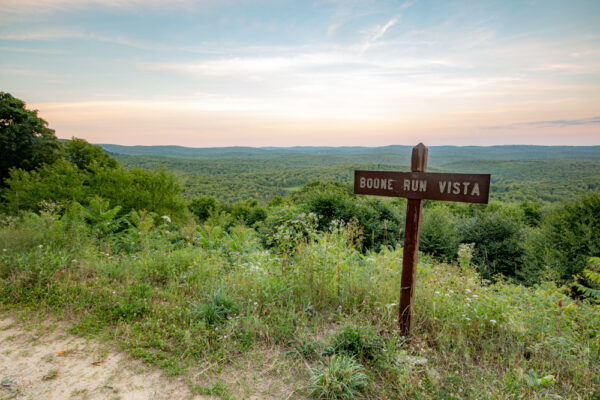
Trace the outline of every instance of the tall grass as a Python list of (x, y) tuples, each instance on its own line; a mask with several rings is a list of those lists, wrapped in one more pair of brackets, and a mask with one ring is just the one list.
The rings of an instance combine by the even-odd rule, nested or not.
[[(300, 395), (327, 398), (362, 397), (379, 398), (526, 398), (593, 398), (600, 394), (600, 311), (596, 305), (569, 295), (569, 288), (546, 284), (529, 288), (500, 281), (495, 283), (483, 282), (464, 256), (460, 266), (435, 263), (424, 257), (419, 265), (415, 308), (416, 326), (412, 338), (401, 337), (397, 330), (398, 303), (402, 249), (387, 248), (362, 255), (352, 245), (354, 233), (340, 230), (298, 238), (291, 252), (281, 253), (263, 247), (255, 230), (247, 228), (224, 229), (214, 226), (177, 228), (159, 224), (147, 232), (135, 234), (135, 224), (100, 239), (74, 210), (59, 216), (55, 213), (32, 214), (4, 221), (0, 234), (0, 301), (6, 308), (31, 308), (56, 313), (73, 322), (76, 333), (109, 337), (133, 355), (163, 368), (168, 373), (177, 374), (201, 360), (220, 362), (243, 355), (251, 347), (277, 345), (289, 350), (288, 356), (295, 362), (311, 366), (306, 373), (306, 390)], [(352, 392), (324, 391), (323, 380), (335, 376), (352, 386)]]

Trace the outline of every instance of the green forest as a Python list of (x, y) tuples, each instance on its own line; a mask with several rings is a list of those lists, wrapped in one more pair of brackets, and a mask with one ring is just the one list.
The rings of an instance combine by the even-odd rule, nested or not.
[[(33, 311), (71, 322), (77, 335), (105, 340), (170, 375), (184, 379), (195, 393), (222, 399), (250, 398), (255, 390), (227, 381), (222, 373), (239, 360), (252, 359), (259, 348), (277, 352), (279, 369), (270, 371), (291, 390), (280, 398), (339, 399), (600, 399), (600, 146), (582, 147), (512, 146), (430, 147), (428, 171), (491, 173), (490, 203), (486, 205), (425, 201), (421, 228), (414, 331), (406, 338), (397, 330), (406, 200), (353, 195), (352, 182), (354, 169), (408, 170), (411, 146), (361, 147), (243, 148), (195, 149), (172, 146), (134, 147), (91, 144), (82, 139), (60, 140), (42, 119), (21, 100), (0, 91), (0, 307), (26, 317)], [(215, 366), (207, 373), (197, 366), (202, 363)]]

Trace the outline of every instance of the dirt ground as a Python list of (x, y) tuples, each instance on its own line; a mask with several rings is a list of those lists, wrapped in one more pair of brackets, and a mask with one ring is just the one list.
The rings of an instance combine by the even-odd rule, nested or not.
[(211, 365), (201, 367), (185, 376), (170, 378), (164, 376), (159, 370), (149, 367), (106, 344), (74, 336), (67, 333), (68, 325), (57, 321), (29, 322), (18, 322), (14, 316), (0, 313), (0, 399), (46, 399), (50, 400), (79, 399), (141, 400), (154, 399), (211, 399), (220, 397), (194, 395), (190, 389), (189, 382), (210, 386), (210, 381), (219, 381), (227, 386), (232, 398), (245, 399), (288, 399), (297, 398), (296, 390), (292, 386), (293, 382), (283, 377), (286, 366), (282, 364), (277, 353), (263, 350), (251, 356), (209, 375), (205, 372), (214, 369)]

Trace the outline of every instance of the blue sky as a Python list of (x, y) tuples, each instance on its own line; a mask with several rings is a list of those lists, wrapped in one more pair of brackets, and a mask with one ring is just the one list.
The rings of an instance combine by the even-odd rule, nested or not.
[(175, 144), (200, 147), (244, 145), (257, 146), (328, 145), (446, 144), (600, 144), (600, 1), (381, 1), (89, 0), (0, 0), (0, 90), (9, 92), (40, 111), (59, 137), (81, 137), (96, 143), (143, 144)]

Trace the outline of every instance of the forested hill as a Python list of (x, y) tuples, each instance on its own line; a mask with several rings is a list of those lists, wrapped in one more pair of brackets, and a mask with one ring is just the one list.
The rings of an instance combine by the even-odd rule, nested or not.
[[(351, 183), (354, 169), (408, 170), (412, 146), (391, 146), (374, 148), (360, 147), (319, 147), (263, 148), (236, 147), (224, 148), (189, 148), (173, 146), (132, 146), (102, 145), (120, 162), (130, 168), (163, 169), (177, 173), (181, 178), (185, 195), (190, 199), (202, 195), (208, 195), (226, 202), (242, 201), (248, 198), (268, 200), (277, 195), (284, 195), (311, 181), (334, 181)], [(580, 147), (556, 146), (524, 146), (516, 145), (481, 147), (432, 146), (429, 153), (429, 171), (440, 171), (474, 173), (488, 173), (492, 174), (491, 199), (504, 201), (561, 201), (597, 189), (600, 184), (600, 146)]]
[[(412, 146), (397, 145), (380, 147), (265, 147), (261, 148), (247, 147), (195, 148), (176, 146), (125, 146), (110, 144), (100, 145), (108, 152), (114, 154), (157, 156), (180, 158), (204, 158), (208, 159), (223, 158), (283, 158), (293, 157), (298, 158), (303, 156), (332, 157), (336, 164), (351, 163), (355, 162), (368, 163), (409, 164)], [(600, 160), (600, 146), (549, 146), (508, 145), (504, 146), (429, 146), (429, 165), (442, 166), (447, 163), (464, 160), (482, 159), (493, 160), (559, 159), (577, 159)]]

